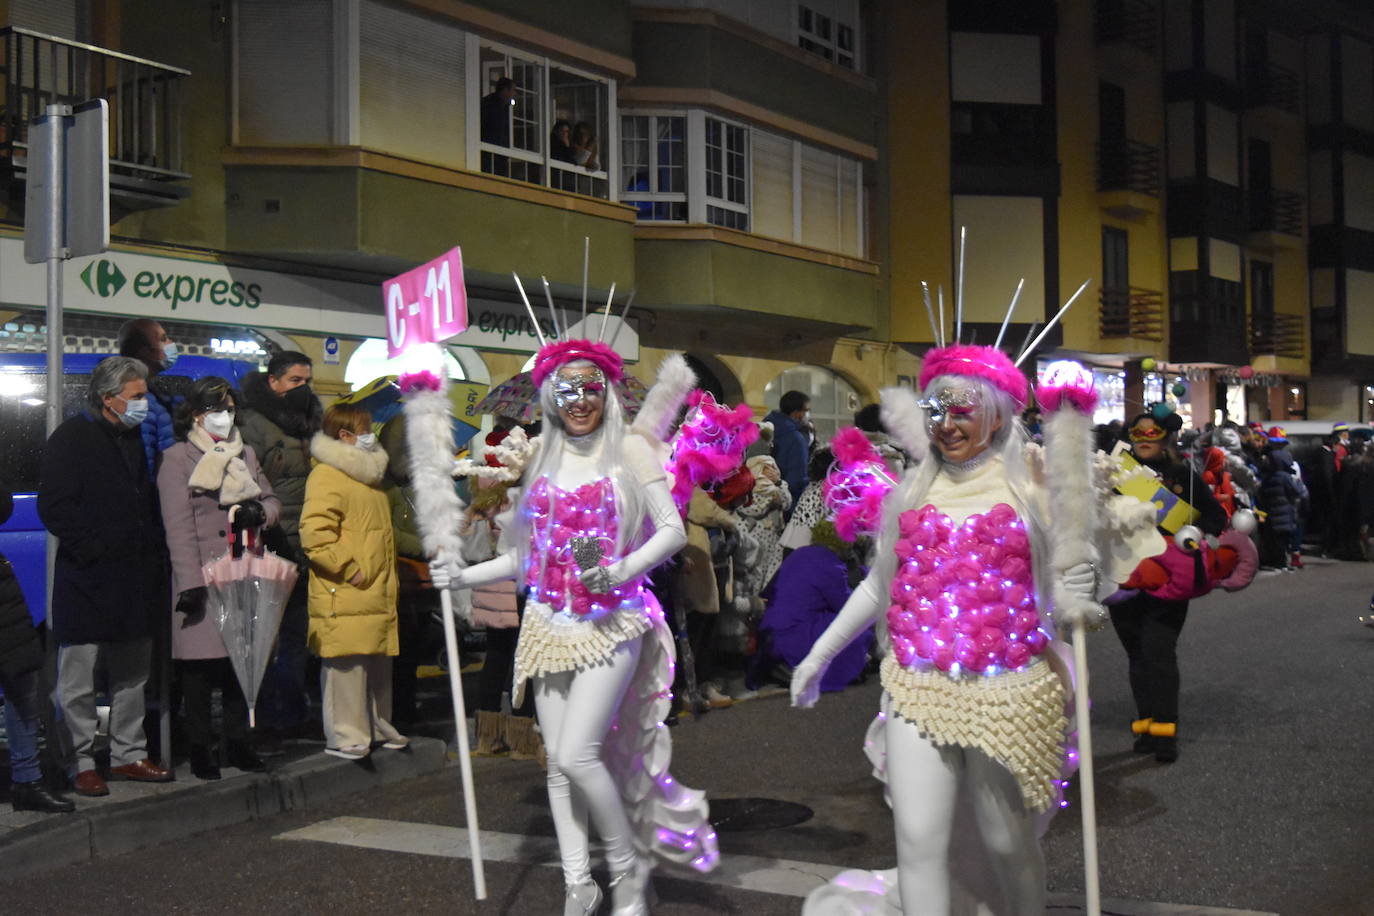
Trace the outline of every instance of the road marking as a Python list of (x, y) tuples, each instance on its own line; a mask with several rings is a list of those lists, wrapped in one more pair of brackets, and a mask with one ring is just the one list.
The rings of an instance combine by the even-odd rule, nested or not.
[[(468, 832), (463, 828), (381, 819), (345, 816), (331, 819), (275, 836), (279, 840), (320, 842), (360, 848), (460, 859), (469, 856)], [(719, 866), (712, 873), (702, 874), (681, 869), (664, 872), (664, 876), (730, 888), (802, 898), (848, 869), (837, 866), (791, 860), (733, 854), (722, 856)], [(560, 867), (556, 841), (553, 837), (531, 836), (485, 830), (479, 831), (484, 861)], [(1104, 909), (1120, 916), (1278, 916), (1267, 912), (1152, 902), (1103, 899)], [(1050, 895), (1049, 910), (1066, 914), (1084, 911), (1081, 895), (1056, 893)]]
[[(362, 817), (339, 817), (278, 835), (275, 839), (320, 842), (357, 847), (450, 858), (467, 858), (469, 845), (467, 829)], [(665, 875), (718, 886), (802, 898), (843, 871), (841, 867), (783, 859), (775, 859), (733, 854), (722, 858), (719, 866), (709, 875), (675, 869)], [(560, 867), (556, 839), (481, 830), (480, 835), (483, 858), (487, 861), (527, 864), (533, 862), (549, 867)]]

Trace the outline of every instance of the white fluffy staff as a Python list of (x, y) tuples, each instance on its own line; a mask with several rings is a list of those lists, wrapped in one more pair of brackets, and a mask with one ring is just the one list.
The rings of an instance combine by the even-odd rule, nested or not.
[[(462, 507), (451, 477), (454, 462), (451, 408), (446, 377), (429, 372), (418, 372), (401, 376), (399, 385), (405, 397), (406, 438), (409, 454), (412, 486), (416, 497), (416, 514), (425, 551), (431, 557), (461, 559), (458, 529)], [(465, 705), (462, 691), (460, 658), (453, 615), (451, 591), (441, 588), (440, 595), (451, 691), (455, 715), (456, 734), (476, 899), (486, 899), (486, 890), (467, 734)]]
[[(1083, 830), (1086, 908), (1090, 916), (1101, 916), (1095, 813), (1095, 795), (1085, 632), (1102, 626), (1107, 613), (1097, 601), (1097, 572), (1100, 556), (1094, 537), (1097, 507), (1091, 489), (1094, 475), (1091, 421), (1097, 398), (1091, 373), (1075, 361), (1060, 361), (1050, 364), (1035, 394), (1044, 416), (1045, 467), (1050, 498), (1055, 511), (1050, 547), (1050, 564), (1055, 574), (1052, 592), (1057, 627), (1073, 629), (1075, 712), (1078, 734), (1081, 812)], [(1065, 574), (1082, 576), (1083, 569), (1089, 570), (1090, 588), (1065, 588)]]

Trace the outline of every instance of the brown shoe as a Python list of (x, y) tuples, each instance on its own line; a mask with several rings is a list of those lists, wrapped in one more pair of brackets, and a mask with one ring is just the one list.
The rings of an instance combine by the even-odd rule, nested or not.
[(80, 795), (90, 797), (100, 797), (109, 795), (109, 790), (105, 781), (95, 769), (81, 771), (74, 781), (74, 791)]
[(172, 781), (174, 777), (171, 772), (158, 766), (147, 758), (136, 763), (111, 768), (110, 773), (112, 778), (123, 779), (145, 782), (167, 782)]

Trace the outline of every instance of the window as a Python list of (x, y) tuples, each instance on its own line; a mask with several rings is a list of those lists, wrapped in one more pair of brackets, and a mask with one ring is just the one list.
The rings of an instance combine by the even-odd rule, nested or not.
[(744, 127), (712, 118), (705, 118), (705, 138), (706, 222), (743, 231), (749, 230), (749, 212), (747, 190), (747, 133)]
[(477, 102), (471, 95), (481, 95), (478, 106), (480, 169), (486, 173), (601, 198), (609, 197), (608, 162), (611, 145), (602, 141), (607, 137), (613, 94), (612, 83), (549, 60), (480, 42), (477, 54), (477, 91), (469, 96), (469, 103)]
[(686, 168), (686, 117), (674, 115), (628, 115), (621, 118), (621, 164), (620, 199), (637, 207), (639, 220), (672, 221), (687, 221)]
[(815, 9), (805, 4), (798, 4), (798, 47), (850, 69), (856, 69), (856, 39), (854, 26)]

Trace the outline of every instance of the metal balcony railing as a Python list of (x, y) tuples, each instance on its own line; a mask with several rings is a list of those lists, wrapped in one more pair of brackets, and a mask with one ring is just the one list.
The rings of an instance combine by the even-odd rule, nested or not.
[(1269, 188), (1251, 189), (1249, 196), (1249, 230), (1263, 232), (1277, 232), (1298, 237), (1302, 237), (1304, 221), (1304, 199), (1299, 193)]
[(1097, 148), (1097, 183), (1099, 191), (1134, 191), (1156, 197), (1160, 194), (1160, 151), (1158, 147), (1134, 140), (1121, 138), (1099, 141)]
[(1298, 74), (1288, 67), (1270, 62), (1264, 66), (1252, 68), (1246, 78), (1246, 103), (1251, 108), (1270, 106), (1295, 115), (1298, 111), (1301, 86)]
[(1301, 359), (1304, 355), (1306, 317), (1301, 315), (1270, 313), (1252, 316), (1250, 322), (1250, 348), (1253, 355), (1269, 355)]
[(1162, 292), (1135, 287), (1122, 288), (1101, 288), (1100, 293), (1100, 333), (1102, 338), (1117, 338), (1128, 337), (1159, 342), (1163, 339), (1164, 320)]
[(1153, 0), (1097, 0), (1095, 7), (1095, 36), (1098, 44), (1124, 43), (1152, 54), (1156, 51), (1159, 39), (1160, 25), (1158, 4)]
[(147, 181), (175, 182), (191, 178), (183, 167), (184, 83), (191, 71), (21, 28), (0, 28), (0, 148), (0, 154), (17, 166), (26, 163), (29, 120), (44, 114), (50, 104), (73, 104), (101, 97), (109, 102), (111, 181), (116, 184), (119, 176)]

